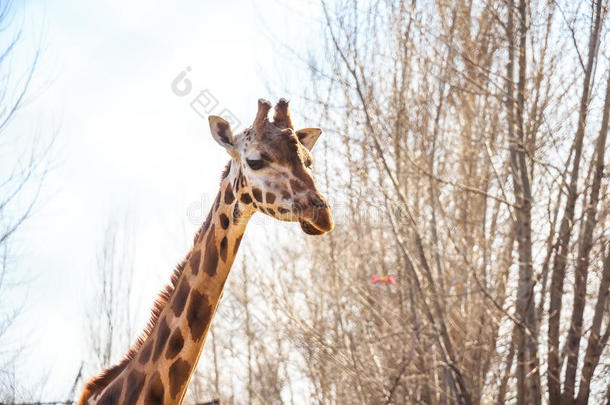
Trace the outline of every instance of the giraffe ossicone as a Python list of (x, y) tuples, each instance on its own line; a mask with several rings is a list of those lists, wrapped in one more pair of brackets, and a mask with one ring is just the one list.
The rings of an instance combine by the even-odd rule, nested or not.
[(249, 220), (254, 213), (258, 211), (282, 221), (298, 222), (306, 234), (319, 235), (329, 232), (333, 227), (330, 209), (326, 200), (317, 189), (310, 168), (313, 162), (311, 151), (322, 131), (318, 128), (294, 129), (287, 99), (280, 99), (275, 107), (272, 122), (268, 119), (271, 103), (260, 98), (256, 117), (252, 126), (235, 135), (227, 121), (217, 116), (209, 116), (209, 124), (213, 138), (228, 151), (231, 159), (222, 175), (220, 189), (206, 220), (195, 236), (193, 246), (185, 258), (176, 268), (169, 284), (160, 294), (154, 305), (148, 326), (122, 360), (116, 365), (107, 369), (87, 383), (79, 401), (80, 405), (181, 404), (202, 351), (206, 336), (222, 294), (223, 288)]

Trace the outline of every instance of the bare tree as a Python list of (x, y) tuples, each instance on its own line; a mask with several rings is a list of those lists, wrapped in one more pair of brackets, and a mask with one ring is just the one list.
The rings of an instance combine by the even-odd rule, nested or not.
[(110, 217), (103, 233), (103, 240), (97, 258), (97, 266), (91, 277), (95, 297), (88, 307), (85, 327), (89, 342), (92, 367), (96, 370), (102, 369), (119, 359), (134, 337), (133, 319), (131, 309), (133, 305), (132, 299), (135, 247), (128, 213), (122, 218), (115, 216)]
[[(273, 305), (289, 318), (286, 334), (305, 360), (301, 372), (307, 377), (312, 394), (321, 403), (582, 403), (605, 397), (605, 384), (590, 382), (608, 374), (603, 362), (610, 320), (607, 303), (608, 287), (604, 273), (608, 239), (608, 181), (604, 174), (609, 96), (596, 82), (610, 67), (597, 56), (604, 47), (607, 2), (450, 1), (414, 2), (321, 2), (327, 45), (309, 65), (313, 86), (307, 98), (313, 101), (313, 112), (325, 120), (327, 153), (323, 169), (331, 173), (328, 187), (345, 208), (334, 232), (316, 243), (310, 263), (295, 270), (307, 275), (288, 274), (287, 289), (276, 288)], [(400, 281), (398, 287), (382, 289), (365, 285), (371, 273), (395, 273)], [(278, 265), (278, 271), (296, 260), (294, 252), (286, 252), (290, 259)], [(541, 339), (542, 330), (548, 327), (548, 339)]]
[(39, 201), (38, 197), (49, 167), (50, 153), (56, 136), (44, 137), (40, 134), (34, 133), (30, 134), (15, 130), (14, 123), (20, 115), (22, 105), (30, 99), (31, 82), (38, 65), (39, 51), (35, 49), (31, 51), (31, 61), (27, 67), (19, 67), (11, 59), (17, 51), (27, 49), (21, 41), (22, 27), (18, 26), (17, 12), (12, 1), (1, 1), (0, 6), (0, 26), (5, 39), (0, 50), (0, 142), (2, 146), (0, 165), (0, 338), (3, 348), (0, 352), (0, 401), (14, 401), (18, 399), (31, 398), (37, 394), (35, 387), (20, 387), (15, 375), (16, 360), (20, 353), (22, 342), (7, 342), (6, 332), (13, 324), (21, 309), (19, 303), (7, 298), (8, 293), (15, 290), (27, 282), (19, 272), (14, 249), (15, 238), (26, 222), (32, 215)]

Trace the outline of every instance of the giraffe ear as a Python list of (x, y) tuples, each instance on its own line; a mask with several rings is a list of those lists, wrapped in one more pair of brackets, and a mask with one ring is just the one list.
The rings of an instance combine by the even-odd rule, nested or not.
[(218, 116), (210, 116), (208, 117), (211, 133), (216, 142), (218, 143), (230, 152), (234, 149), (235, 145), (234, 137), (232, 131), (228, 122), (222, 118)]
[(322, 132), (320, 128), (307, 128), (301, 129), (296, 131), (296, 134), (299, 140), (307, 149), (311, 151)]

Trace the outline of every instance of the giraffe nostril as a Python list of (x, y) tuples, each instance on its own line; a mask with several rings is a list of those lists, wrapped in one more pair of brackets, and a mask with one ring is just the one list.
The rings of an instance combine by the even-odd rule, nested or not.
[(309, 199), (309, 203), (314, 207), (319, 208), (327, 208), (327, 204), (326, 203), (323, 199), (316, 195), (312, 195)]

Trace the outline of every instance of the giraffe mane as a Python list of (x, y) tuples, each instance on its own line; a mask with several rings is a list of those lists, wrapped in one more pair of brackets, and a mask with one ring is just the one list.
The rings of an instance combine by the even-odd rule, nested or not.
[(134, 359), (137, 353), (154, 329), (161, 313), (165, 307), (175, 288), (177, 282), (184, 269), (187, 257), (182, 262), (177, 265), (171, 277), (171, 282), (163, 288), (156, 298), (151, 311), (151, 316), (144, 329), (131, 347), (118, 363), (103, 370), (98, 376), (94, 377), (86, 384), (85, 389), (78, 404), (84, 404), (88, 398), (99, 393), (122, 372), (130, 361)]
[[(189, 255), (174, 268), (170, 281), (159, 293), (155, 301), (151, 310), (151, 315), (144, 329), (140, 334), (134, 343), (118, 363), (105, 369), (98, 375), (88, 381), (78, 403), (83, 405), (92, 396), (98, 394), (124, 370), (129, 362), (134, 359), (137, 353), (147, 339), (151, 334), (158, 322), (160, 315), (165, 308), (174, 291), (187, 262)], [(212, 217), (213, 210), (210, 211), (204, 223), (199, 229), (195, 235), (193, 245), (203, 236), (209, 227)], [(223, 170), (221, 178), (221, 182), (228, 176), (231, 166), (230, 160)]]

